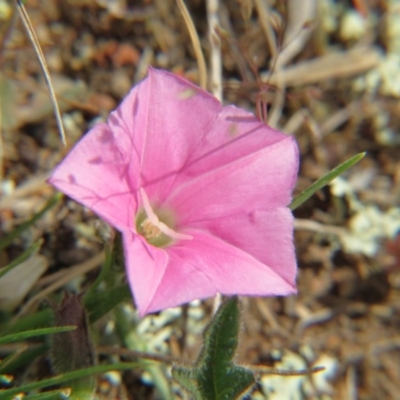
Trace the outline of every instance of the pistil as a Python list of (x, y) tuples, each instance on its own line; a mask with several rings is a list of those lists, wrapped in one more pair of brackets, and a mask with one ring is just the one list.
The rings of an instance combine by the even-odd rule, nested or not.
[(140, 225), (143, 231), (143, 235), (144, 235), (146, 239), (151, 239), (160, 237), (163, 234), (173, 239), (182, 240), (192, 240), (193, 238), (191, 235), (183, 234), (175, 231), (163, 222), (159, 220), (158, 216), (156, 214), (153, 210), (147, 195), (144, 189), (140, 187), (139, 191), (142, 201), (143, 207), (147, 217)]

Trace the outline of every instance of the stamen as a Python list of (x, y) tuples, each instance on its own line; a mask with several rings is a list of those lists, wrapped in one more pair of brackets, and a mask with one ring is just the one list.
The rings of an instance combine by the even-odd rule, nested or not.
[(147, 218), (144, 222), (149, 229), (149, 224), (153, 225), (155, 229), (159, 229), (163, 233), (169, 237), (174, 239), (187, 240), (191, 240), (194, 238), (190, 235), (176, 232), (165, 224), (159, 220), (158, 216), (154, 213), (147, 195), (143, 188), (139, 188), (139, 192), (141, 196), (143, 205)]
[(176, 232), (172, 229), (167, 226), (167, 225), (160, 221), (158, 227), (164, 234), (174, 239), (188, 240), (192, 240), (193, 238), (193, 236), (181, 233)]
[(152, 209), (147, 195), (143, 188), (139, 188), (139, 190), (142, 200), (143, 206), (145, 210), (148, 220), (154, 224), (155, 225), (159, 224), (159, 220), (157, 216)]

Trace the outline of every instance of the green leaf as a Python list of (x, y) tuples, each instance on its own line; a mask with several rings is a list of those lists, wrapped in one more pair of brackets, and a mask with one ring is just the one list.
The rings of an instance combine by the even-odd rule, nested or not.
[(255, 382), (253, 373), (247, 369), (236, 365), (232, 362), (238, 343), (239, 325), (240, 311), (237, 297), (232, 297), (222, 305), (206, 330), (204, 334), (204, 346), (194, 367), (192, 368), (178, 367), (174, 367), (172, 371), (173, 378), (177, 381), (193, 395), (196, 400), (233, 400), (244, 394)]
[(129, 287), (126, 283), (125, 285), (116, 286), (109, 289), (103, 291), (99, 291), (91, 295), (84, 299), (84, 304), (87, 310), (89, 317), (90, 323), (93, 323), (110, 311), (117, 305), (123, 301), (127, 300), (132, 299), (132, 295)]
[(360, 153), (352, 157), (348, 160), (336, 167), (330, 171), (325, 175), (319, 179), (306, 189), (293, 199), (289, 207), (292, 211), (295, 209), (307, 200), (316, 192), (322, 188), (330, 182), (335, 178), (343, 173), (354, 165), (362, 159), (366, 155), (365, 151), (364, 153)]
[(74, 326), (64, 326), (60, 327), (53, 327), (26, 331), (15, 333), (0, 337), (0, 345), (13, 342), (18, 341), (24, 340), (28, 338), (46, 335), (74, 330), (77, 328)]
[(31, 246), (27, 249), (18, 257), (8, 265), (2, 269), (1, 268), (0, 274), (0, 278), (6, 274), (11, 270), (20, 264), (27, 259), (33, 254), (36, 253), (43, 243), (43, 240), (39, 240), (39, 241)]
[(137, 363), (115, 363), (117, 364), (102, 365), (78, 370), (59, 375), (54, 377), (39, 381), (23, 385), (13, 388), (0, 391), (0, 400), (9, 400), (13, 398), (12, 396), (19, 393), (24, 392), (28, 392), (33, 390), (37, 390), (48, 387), (56, 385), (60, 385), (66, 382), (76, 379), (81, 378), (95, 374), (104, 373), (113, 370), (128, 370), (133, 369), (138, 367), (140, 365)]
[(6, 247), (11, 243), (12, 243), (15, 238), (19, 237), (22, 233), (24, 231), (30, 227), (48, 211), (58, 203), (62, 197), (61, 193), (57, 193), (57, 194), (53, 196), (39, 212), (35, 214), (32, 218), (25, 222), (20, 225), (4, 238), (0, 240), (0, 250)]

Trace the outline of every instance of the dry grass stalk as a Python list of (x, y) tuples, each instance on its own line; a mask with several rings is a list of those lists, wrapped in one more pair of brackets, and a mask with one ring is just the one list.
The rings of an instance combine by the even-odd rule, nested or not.
[(378, 50), (372, 47), (366, 48), (354, 48), (348, 51), (332, 53), (318, 58), (305, 61), (279, 71), (279, 77), (276, 73), (264, 72), (261, 76), (263, 81), (268, 79), (269, 83), (275, 85), (278, 83), (278, 78), (288, 86), (295, 86), (312, 84), (329, 79), (342, 79), (362, 73), (377, 66), (381, 59)]
[(195, 26), (186, 6), (183, 0), (176, 0), (178, 6), (181, 12), (188, 29), (193, 45), (196, 56), (199, 69), (199, 86), (206, 90), (207, 84), (207, 70), (204, 56), (201, 47), (199, 37), (196, 30)]
[(4, 197), (0, 200), (0, 209), (10, 208), (12, 209), (18, 199), (24, 198), (31, 195), (39, 193), (43, 193), (43, 190), (49, 187), (45, 180), (49, 177), (49, 173), (45, 173), (40, 175), (39, 174), (32, 178), (28, 178), (28, 180), (17, 187), (11, 194)]
[(69, 268), (67, 273), (54, 283), (44, 289), (31, 298), (29, 300), (21, 309), (17, 315), (13, 320), (16, 320), (29, 311), (32, 307), (51, 293), (62, 287), (67, 283), (76, 278), (87, 273), (100, 265), (104, 260), (105, 256), (104, 250), (90, 259), (84, 262)]
[(223, 92), (222, 87), (222, 65), (221, 46), (220, 39), (216, 31), (219, 26), (218, 10), (219, 10), (219, 0), (207, 0), (207, 14), (208, 20), (209, 38), (211, 50), (210, 56), (211, 78), (211, 92), (218, 100), (222, 101)]
[(266, 38), (272, 58), (274, 59), (277, 55), (277, 46), (273, 29), (271, 23), (270, 14), (271, 16), (271, 11), (267, 1), (259, 0), (255, 0), (255, 4), (259, 17), (260, 22)]
[(56, 119), (60, 135), (63, 145), (66, 146), (66, 138), (62, 120), (60, 111), (53, 86), (49, 71), (48, 70), (46, 61), (38, 40), (31, 23), (28, 15), (23, 5), (20, 0), (16, 0), (17, 9), (27, 33), (30, 40), (32, 44), (39, 61), (48, 88)]
[(310, 27), (316, 16), (317, 12), (317, 4), (316, 0), (304, 0), (300, 2), (297, 0), (288, 0), (287, 8), (288, 12), (287, 24), (284, 37), (283, 48), (277, 57), (277, 64), (279, 70), (286, 65), (298, 54), (303, 50), (312, 32)]

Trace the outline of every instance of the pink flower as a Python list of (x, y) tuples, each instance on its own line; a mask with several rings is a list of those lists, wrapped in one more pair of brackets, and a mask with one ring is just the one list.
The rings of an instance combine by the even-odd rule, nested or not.
[(127, 273), (138, 310), (141, 315), (220, 293), (227, 295), (287, 295), (295, 292), (296, 262), (293, 241), (293, 218), (288, 206), (298, 170), (298, 151), (295, 140), (259, 122), (252, 114), (233, 106), (224, 107), (211, 95), (187, 81), (166, 71), (150, 69), (147, 78), (134, 87), (119, 107), (110, 115), (107, 123), (97, 124), (74, 148), (53, 174), (49, 182), (63, 192), (91, 209), (107, 222), (122, 232)]

